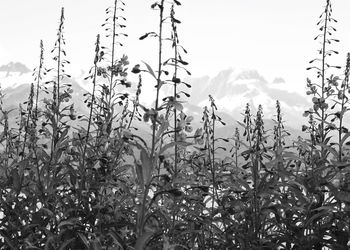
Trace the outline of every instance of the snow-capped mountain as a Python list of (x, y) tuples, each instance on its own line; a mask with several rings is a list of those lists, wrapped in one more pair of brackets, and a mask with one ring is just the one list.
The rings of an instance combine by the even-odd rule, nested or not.
[(6, 72), (6, 76), (11, 76), (9, 75), (17, 74), (22, 75), (30, 72), (30, 71), (24, 64), (17, 62), (11, 62), (6, 65), (4, 65), (0, 66), (0, 72)]
[(302, 112), (310, 107), (307, 97), (292, 91), (290, 85), (285, 82), (283, 78), (277, 77), (271, 82), (268, 81), (255, 70), (230, 69), (219, 72), (215, 77), (211, 78), (207, 76), (203, 77), (186, 79), (187, 83), (193, 85), (190, 91), (191, 97), (189, 100), (189, 104), (201, 107), (209, 104), (208, 99), (209, 94), (215, 99), (215, 103), (219, 110), (231, 116), (237, 120), (241, 120), (242, 116), (241, 114), (244, 110), (247, 103), (250, 104), (252, 112), (255, 112), (260, 104), (263, 106), (264, 116), (267, 120), (273, 118), (276, 113), (276, 100), (280, 101), (282, 112), (287, 125), (299, 129), (303, 121)]
[[(30, 91), (30, 86), (34, 79), (32, 72), (23, 64), (18, 62), (14, 63), (12, 62), (6, 65), (0, 66), (0, 83), (1, 91), (4, 96), (2, 102), (3, 100), (3, 107), (8, 110), (14, 109), (16, 110), (19, 106), (19, 105), (28, 100), (29, 95)], [(72, 97), (76, 111), (80, 114), (84, 114), (87, 113), (87, 108), (84, 102), (84, 95), (87, 91), (74, 79), (65, 79), (64, 82), (69, 82), (73, 90)], [(39, 98), (42, 99), (48, 96), (41, 90)], [(49, 84), (47, 87), (50, 88)], [(14, 116), (16, 116), (14, 111)]]
[[(185, 99), (186, 104), (184, 105), (186, 113), (194, 116), (197, 122), (194, 127), (200, 126), (199, 122), (201, 118), (204, 106), (209, 106), (208, 95), (212, 95), (218, 108), (218, 115), (230, 126), (229, 133), (231, 133), (232, 127), (237, 125), (234, 121), (243, 119), (242, 114), (248, 102), (254, 115), (260, 103), (263, 107), (265, 121), (270, 124), (268, 127), (272, 126), (271, 118), (272, 120), (276, 112), (276, 100), (280, 101), (286, 124), (289, 128), (296, 131), (300, 129), (304, 121), (302, 115), (303, 111), (307, 109), (310, 105), (306, 97), (290, 90), (289, 85), (280, 77), (276, 77), (273, 81), (269, 82), (255, 70), (229, 69), (219, 72), (215, 77), (211, 78), (207, 76), (194, 78), (193, 77), (184, 80), (193, 87), (185, 90), (192, 96)], [(20, 103), (26, 101), (28, 97), (30, 84), (33, 80), (32, 74), (26, 66), (20, 63), (10, 63), (0, 67), (0, 85), (5, 97), (3, 101), (5, 106), (13, 108), (17, 108)], [(73, 96), (73, 100), (78, 113), (82, 113), (87, 112), (86, 106), (83, 102), (83, 95), (89, 89), (91, 84), (83, 80), (84, 74), (79, 75), (69, 80), (72, 85), (74, 91)], [(141, 98), (152, 102), (151, 97), (144, 97), (142, 92)]]
[(15, 88), (20, 85), (29, 83), (33, 80), (31, 75), (32, 75), (30, 70), (23, 64), (19, 62), (10, 62), (10, 63), (0, 66), (0, 81), (1, 87), (2, 89), (11, 88)]

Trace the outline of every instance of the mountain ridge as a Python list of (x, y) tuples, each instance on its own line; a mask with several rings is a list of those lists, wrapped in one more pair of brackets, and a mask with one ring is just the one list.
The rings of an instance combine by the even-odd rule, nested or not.
[[(193, 86), (187, 91), (192, 96), (185, 100), (185, 110), (200, 121), (204, 106), (209, 106), (208, 95), (210, 94), (214, 98), (220, 114), (226, 123), (230, 125), (235, 124), (235, 121), (241, 119), (247, 103), (251, 106), (252, 114), (256, 113), (259, 104), (263, 105), (264, 118), (271, 121), (275, 115), (276, 100), (280, 100), (283, 115), (286, 125), (294, 130), (300, 130), (303, 120), (302, 113), (308, 107), (309, 103), (306, 98), (295, 92), (295, 93), (283, 89), (283, 85), (288, 85), (282, 77), (277, 77), (271, 82), (265, 79), (257, 70), (251, 69), (228, 68), (221, 71), (214, 77), (205, 76), (188, 78), (183, 80)], [(0, 69), (7, 69), (6, 75), (0, 73), (0, 83), (4, 93), (11, 96), (11, 93), (17, 93), (17, 95), (4, 99), (8, 106), (18, 107), (18, 102), (27, 100), (29, 93), (29, 84), (33, 79), (32, 74), (24, 70), (20, 75), (10, 70), (17, 70), (13, 63), (6, 66), (1, 66)], [(88, 90), (87, 82), (82, 81), (81, 75), (76, 78), (73, 77), (70, 81), (74, 87), (73, 97), (79, 95), (81, 97), (74, 100), (79, 108), (79, 112), (84, 112), (83, 96)], [(16, 100), (17, 105), (9, 105)], [(24, 64), (20, 68), (28, 69)], [(20, 62), (15, 65), (20, 65)]]
[(25, 65), (19, 62), (9, 62), (8, 64), (0, 66), (0, 72), (6, 72), (6, 76), (9, 76), (11, 72), (12, 73), (19, 73), (20, 75), (31, 72), (30, 71), (29, 68)]
[(244, 110), (247, 103), (250, 105), (253, 113), (257, 111), (258, 107), (261, 103), (266, 117), (271, 119), (275, 114), (276, 101), (279, 100), (281, 105), (282, 111), (293, 127), (300, 128), (303, 121), (302, 112), (308, 108), (310, 104), (307, 98), (295, 92), (285, 89), (280, 85), (288, 85), (281, 77), (277, 78), (271, 82), (267, 81), (257, 70), (240, 69), (229, 68), (220, 72), (212, 78), (208, 77), (188, 78), (185, 81), (192, 85), (192, 90), (190, 90), (191, 97), (188, 102), (193, 105), (204, 106), (207, 102), (209, 93), (215, 100), (217, 107), (224, 112), (230, 114), (235, 117), (239, 116)]

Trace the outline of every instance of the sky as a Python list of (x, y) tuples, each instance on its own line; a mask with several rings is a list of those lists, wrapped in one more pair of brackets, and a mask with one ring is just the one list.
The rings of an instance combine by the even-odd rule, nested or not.
[[(309, 61), (317, 56), (317, 50), (321, 46), (312, 39), (319, 33), (316, 24), (327, 0), (212, 0), (182, 0), (182, 5), (178, 7), (176, 13), (181, 22), (178, 28), (180, 42), (188, 51), (186, 59), (190, 64), (188, 68), (194, 76), (214, 76), (222, 70), (229, 68), (243, 68), (256, 69), (270, 81), (275, 77), (283, 77), (290, 88), (302, 93), (305, 89), (305, 77), (314, 77), (314, 74), (305, 70)], [(67, 59), (71, 61), (71, 70), (74, 75), (82, 70), (87, 71), (92, 66), (95, 40), (98, 33), (106, 34), (101, 25), (106, 18), (105, 9), (113, 4), (113, 0), (0, 0), (0, 65), (13, 61), (23, 62), (30, 68), (37, 66), (39, 59), (39, 41), (43, 38), (45, 50), (45, 61), (51, 60), (50, 52), (54, 45), (59, 21), (61, 7), (65, 7), (65, 30)], [(124, 0), (126, 4), (124, 15), (127, 19), (125, 32), (129, 35), (123, 40), (124, 46), (117, 51), (117, 55), (127, 54), (132, 64), (136, 64), (145, 61), (155, 67), (157, 55), (156, 39), (141, 40), (137, 39), (146, 32), (157, 31), (158, 12), (149, 7), (155, 0)], [(340, 39), (341, 43), (332, 47), (341, 53), (333, 59), (338, 65), (344, 65), (346, 54), (350, 49), (350, 16), (348, 12), (350, 5), (350, 0), (333, 0), (333, 17), (337, 19), (335, 38)], [(104, 43), (109, 42), (108, 38), (103, 38)]]

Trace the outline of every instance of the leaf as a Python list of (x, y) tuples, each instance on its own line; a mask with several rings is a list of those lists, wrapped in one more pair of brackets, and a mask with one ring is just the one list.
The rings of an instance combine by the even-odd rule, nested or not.
[[(307, 228), (310, 224), (314, 224), (315, 223), (321, 219), (323, 218), (321, 217), (326, 217), (330, 215), (331, 213), (332, 212), (328, 210), (330, 209), (326, 209), (324, 210), (319, 212), (315, 214), (306, 221), (304, 227)], [(316, 211), (318, 211), (317, 209)]]
[(188, 62), (182, 60), (178, 60), (178, 62), (184, 65), (188, 65)]
[(178, 102), (174, 102), (173, 105), (175, 109), (181, 112), (183, 109), (183, 105), (182, 104)]
[(144, 250), (145, 247), (147, 242), (153, 235), (153, 233), (149, 232), (145, 232), (137, 239), (134, 250)]
[(147, 33), (143, 35), (138, 39), (141, 40), (142, 40), (148, 37), (149, 33)]
[(251, 166), (251, 162), (248, 161), (248, 162), (242, 165), (241, 168), (246, 169), (250, 168)]
[(10, 249), (15, 250), (18, 248), (14, 247), (13, 242), (12, 244), (11, 240), (6, 237), (4, 237), (4, 239), (8, 247), (10, 247)]
[(142, 61), (146, 66), (148, 70), (149, 74), (150, 73), (156, 80), (157, 78), (153, 70), (150, 65), (143, 61)]
[[(70, 128), (65, 128), (67, 129), (64, 129), (60, 135), (58, 142), (57, 140), (57, 146), (58, 144), (61, 149), (62, 146), (66, 146), (65, 144), (68, 142), (64, 143), (63, 144), (64, 140), (67, 140), (68, 138), (67, 133), (68, 135), (69, 129)], [(64, 145), (61, 145), (62, 144)]]
[(145, 150), (141, 150), (140, 154), (140, 158), (142, 163), (142, 171), (144, 179), (145, 184), (148, 185), (148, 184), (151, 180), (153, 171), (153, 162), (151, 158)]
[(164, 132), (168, 129), (169, 125), (169, 121), (166, 120), (162, 122), (160, 127), (158, 131), (157, 130), (157, 135), (155, 136), (159, 139), (161, 139), (162, 136)]
[(52, 235), (50, 236), (49, 236), (45, 244), (45, 246), (44, 250), (45, 250), (54, 249), (52, 248), (54, 244), (53, 243), (55, 239), (53, 235)]
[(76, 239), (73, 238), (71, 239), (70, 239), (64, 242), (59, 249), (59, 250), (63, 250), (67, 248), (66, 247)]
[(304, 204), (308, 203), (309, 201), (308, 197), (304, 195), (305, 190), (306, 190), (305, 186), (296, 181), (291, 180), (287, 182), (288, 186), (293, 190), (294, 195), (296, 195), (299, 201), (303, 203)]
[(112, 231), (108, 233), (110, 234), (109, 235), (114, 239), (115, 244), (117, 244), (120, 248), (125, 249), (127, 249), (127, 247), (123, 240), (116, 232)]
[(82, 242), (83, 242), (87, 249), (89, 249), (90, 244), (89, 243), (86, 237), (82, 233), (78, 232), (78, 235)]
[(58, 227), (60, 228), (61, 227), (65, 226), (69, 225), (67, 226), (72, 226), (76, 224), (77, 220), (78, 219), (72, 218), (67, 220), (66, 220), (59, 223)]
[(288, 158), (288, 160), (300, 160), (300, 157), (298, 156), (293, 152), (288, 151), (284, 151), (283, 153), (283, 157), (286, 158)]
[(349, 202), (350, 204), (350, 193), (348, 192), (342, 191), (338, 191), (338, 190), (332, 183), (328, 183), (327, 185), (331, 191), (335, 196), (337, 199), (343, 202)]
[(341, 140), (340, 145), (343, 145), (348, 138), (349, 138), (350, 134), (350, 132), (349, 132), (345, 134)]
[(33, 250), (34, 249), (39, 250), (41, 249), (35, 246), (30, 242), (27, 240), (25, 242), (27, 246), (26, 247), (25, 249), (32, 249)]
[(345, 162), (331, 161), (333, 165), (341, 170), (342, 169), (347, 168), (345, 167), (350, 167), (350, 162)]
[(102, 247), (100, 241), (97, 239), (96, 239), (92, 242), (92, 246), (93, 250), (102, 250)]
[(21, 188), (22, 184), (21, 183), (21, 179), (20, 177), (17, 169), (12, 169), (11, 171), (11, 175), (13, 183), (13, 189), (17, 192), (15, 193), (20, 193)]
[(180, 5), (182, 4), (177, 0), (174, 0), (174, 3), (179, 6)]
[(238, 124), (244, 128), (247, 126), (243, 123), (239, 121), (237, 121)]
[(326, 149), (336, 158), (338, 157), (338, 155), (337, 151), (333, 148), (323, 143), (318, 143), (318, 145), (320, 145), (322, 147)]
[(138, 164), (138, 161), (137, 163), (135, 159), (135, 167), (137, 178), (141, 187), (144, 188), (144, 178), (143, 174), (142, 165)]

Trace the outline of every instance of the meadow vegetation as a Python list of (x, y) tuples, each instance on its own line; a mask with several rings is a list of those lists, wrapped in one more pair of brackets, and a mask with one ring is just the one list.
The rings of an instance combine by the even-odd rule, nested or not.
[[(186, 98), (190, 98), (187, 90), (192, 87), (183, 80), (190, 74), (186, 57), (187, 51), (180, 42), (178, 28), (182, 21), (177, 19), (176, 10), (182, 6), (179, 0), (159, 0), (150, 5), (159, 16), (157, 32), (146, 32), (140, 39), (152, 39), (159, 47), (154, 56), (159, 60), (155, 67), (143, 62), (130, 66), (128, 57), (119, 53), (124, 40), (127, 21), (123, 16), (125, 5), (122, 0), (112, 0), (112, 6), (106, 9), (105, 34), (97, 35), (91, 56), (91, 68), (85, 80), (91, 81), (92, 91), (83, 95), (88, 110), (87, 114), (77, 114), (72, 96), (73, 90), (65, 68), (68, 63), (65, 47), (64, 26), (65, 16), (62, 8), (55, 46), (51, 52), (56, 67), (47, 69), (44, 60), (44, 46), (41, 40), (38, 65), (33, 72), (33, 79), (27, 101), (18, 110), (6, 110), (1, 103), (0, 168), (0, 249), (92, 249), (126, 250), (159, 249), (170, 250), (199, 249), (348, 249), (350, 233), (350, 159), (346, 151), (350, 134), (346, 121), (349, 105), (350, 54), (346, 56), (344, 68), (328, 64), (328, 58), (338, 53), (332, 47), (338, 40), (333, 38), (336, 21), (333, 17), (331, 1), (327, 0), (317, 26), (320, 32), (315, 39), (319, 41), (318, 58), (311, 61), (308, 69), (316, 73), (314, 79), (307, 79), (307, 94), (312, 98), (313, 106), (303, 114), (309, 122), (301, 127), (306, 136), (290, 142), (290, 133), (285, 128), (282, 107), (277, 100), (273, 131), (265, 130), (263, 106), (253, 114), (249, 104), (242, 108), (242, 117), (237, 117), (238, 123), (230, 138), (219, 138), (216, 134), (216, 127), (226, 124), (218, 114), (214, 96), (208, 96), (208, 106), (203, 108), (201, 127), (192, 128), (193, 117), (185, 113)], [(154, 105), (146, 107), (139, 102), (144, 85), (155, 87)], [(149, 138), (142, 135), (140, 125), (148, 129)], [(165, 87), (172, 90), (170, 96), (161, 96)], [(13, 124), (10, 113), (19, 112)], [(129, 93), (130, 86), (136, 86), (136, 93)]]

